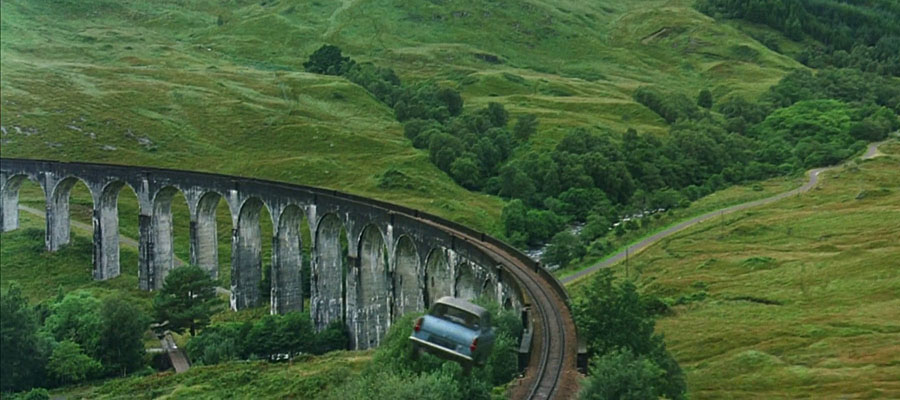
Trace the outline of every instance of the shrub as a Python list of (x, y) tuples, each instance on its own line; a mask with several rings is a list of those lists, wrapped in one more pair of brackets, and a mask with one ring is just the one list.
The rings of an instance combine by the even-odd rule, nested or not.
[(580, 400), (633, 399), (657, 399), (658, 395), (654, 385), (665, 372), (647, 358), (635, 356), (630, 350), (615, 350), (596, 358), (592, 359), (588, 377), (582, 381), (582, 387), (578, 395)]
[(698, 106), (708, 109), (712, 108), (713, 102), (712, 93), (707, 89), (703, 89), (699, 92), (697, 102)]
[(24, 393), (12, 397), (12, 399), (17, 400), (49, 400), (50, 396), (48, 390), (43, 388), (36, 388)]
[(96, 375), (101, 369), (101, 364), (84, 353), (81, 347), (76, 343), (70, 340), (66, 340), (61, 342), (54, 348), (46, 367), (49, 375), (55, 379), (60, 383), (65, 384), (79, 382)]
[(343, 57), (341, 49), (336, 46), (326, 44), (317, 49), (309, 58), (307, 62), (303, 63), (304, 68), (308, 72), (330, 75), (342, 75), (348, 71), (353, 64), (349, 57)]
[(352, 399), (391, 400), (398, 399), (453, 400), (463, 399), (458, 386), (452, 374), (440, 370), (435, 372), (419, 374), (403, 371), (382, 370), (377, 372), (362, 375), (327, 393), (327, 399), (343, 400)]
[(187, 354), (194, 364), (209, 365), (234, 360), (239, 358), (239, 350), (237, 340), (239, 333), (237, 327), (233, 324), (225, 324), (212, 328), (208, 328), (199, 335), (191, 339), (186, 346)]

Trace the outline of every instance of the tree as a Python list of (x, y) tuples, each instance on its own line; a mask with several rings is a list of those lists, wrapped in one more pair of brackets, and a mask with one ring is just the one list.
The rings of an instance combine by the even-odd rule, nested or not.
[(563, 214), (573, 217), (577, 221), (585, 221), (594, 208), (607, 209), (611, 204), (603, 191), (595, 188), (588, 189), (580, 188), (572, 188), (558, 195), (558, 199), (563, 203)]
[(601, 212), (595, 212), (588, 216), (587, 221), (580, 233), (580, 236), (583, 242), (588, 243), (593, 240), (606, 234), (610, 230), (611, 224), (609, 219), (605, 213), (600, 213), (608, 210), (597, 210)]
[(432, 161), (437, 167), (446, 172), (450, 170), (451, 165), (461, 154), (465, 148), (463, 142), (458, 138), (452, 135), (441, 132), (430, 136), (429, 145), (429, 151)]
[(0, 297), (0, 351), (2, 355), (0, 359), (0, 391), (7, 392), (27, 389), (41, 381), (41, 374), (44, 362), (37, 335), (38, 325), (32, 309), (28, 305), (18, 285), (12, 283), (7, 290)]
[(210, 326), (199, 335), (190, 339), (186, 346), (186, 350), (193, 363), (205, 365), (211, 365), (239, 358), (240, 352), (238, 341), (240, 330), (240, 324), (222, 324)]
[(467, 189), (476, 190), (481, 187), (481, 177), (480, 168), (476, 162), (469, 156), (463, 156), (453, 161), (450, 166), (450, 175), (455, 181)]
[(490, 102), (488, 105), (487, 110), (492, 127), (497, 127), (501, 128), (506, 126), (508, 121), (508, 113), (502, 104), (495, 102)]
[(712, 93), (707, 89), (703, 89), (699, 91), (697, 102), (698, 106), (708, 109), (712, 108), (713, 102)]
[(514, 199), (508, 203), (503, 209), (501, 215), (501, 220), (504, 227), (507, 238), (514, 244), (523, 244), (527, 239), (527, 208), (523, 202), (519, 199)]
[(558, 265), (562, 268), (566, 267), (571, 260), (584, 256), (586, 251), (584, 246), (576, 235), (567, 230), (565, 230), (554, 235), (542, 259), (546, 264), (554, 265)]
[(450, 116), (458, 116), (462, 112), (463, 106), (463, 100), (460, 94), (457, 90), (450, 88), (441, 88), (437, 93), (437, 97), (446, 106)]
[(85, 354), (81, 347), (76, 343), (70, 340), (64, 340), (55, 347), (46, 366), (50, 376), (62, 384), (66, 384), (78, 382), (95, 376), (102, 368), (100, 362)]
[(658, 399), (654, 385), (657, 380), (664, 372), (651, 361), (643, 357), (636, 357), (630, 350), (624, 350), (616, 350), (599, 357), (592, 359), (588, 377), (582, 381), (582, 388), (578, 395), (579, 400), (634, 399)]
[(309, 350), (314, 354), (323, 354), (335, 350), (341, 350), (349, 348), (349, 335), (345, 324), (339, 320), (331, 322), (325, 329), (315, 335), (312, 348)]
[(142, 340), (143, 333), (147, 330), (148, 318), (140, 308), (129, 302), (113, 296), (104, 299), (100, 309), (100, 314), (102, 325), (99, 337), (100, 360), (108, 370), (120, 372), (124, 376), (127, 372), (137, 370), (142, 364), (145, 350)]
[(158, 321), (169, 321), (169, 329), (179, 333), (188, 328), (192, 336), (196, 335), (196, 330), (207, 325), (217, 303), (215, 295), (215, 283), (203, 269), (193, 265), (174, 268), (166, 278), (162, 288), (153, 300), (153, 308)]
[(537, 132), (538, 122), (536, 115), (532, 114), (525, 114), (518, 117), (515, 125), (513, 129), (513, 137), (520, 142), (525, 142), (533, 135)]
[(347, 72), (354, 63), (349, 57), (343, 57), (341, 49), (336, 46), (325, 44), (315, 51), (303, 65), (307, 72), (330, 75), (342, 75)]
[(682, 371), (676, 362), (667, 351), (661, 336), (653, 334), (655, 322), (645, 306), (648, 300), (641, 298), (632, 282), (628, 281), (616, 285), (611, 270), (600, 270), (584, 289), (575, 296), (572, 308), (578, 330), (588, 341), (588, 351), (590, 355), (599, 357), (619, 351), (628, 351), (636, 357), (644, 357), (664, 372), (654, 379), (654, 398), (661, 396), (674, 399), (683, 398), (686, 388)]
[(315, 339), (315, 332), (310, 319), (309, 314), (305, 314), (297, 312), (291, 312), (281, 316), (278, 322), (278, 328), (280, 340), (279, 346), (280, 350), (293, 356), (298, 354), (311, 352)]
[(45, 321), (43, 330), (49, 333), (56, 341), (61, 342), (65, 340), (70, 340), (78, 344), (87, 354), (96, 357), (100, 349), (100, 334), (103, 324), (100, 314), (101, 301), (85, 290), (77, 290), (68, 294), (60, 301), (51, 306), (51, 314)]
[(247, 342), (250, 346), (249, 351), (257, 356), (261, 358), (266, 358), (271, 360), (275, 354), (279, 353), (279, 338), (278, 325), (279, 315), (266, 315), (254, 324), (248, 334), (247, 338)]
[(563, 227), (563, 219), (551, 211), (547, 210), (530, 209), (526, 214), (526, 218), (527, 240), (529, 244), (537, 245), (549, 239)]
[(500, 195), (505, 197), (522, 199), (528, 201), (534, 193), (536, 189), (533, 182), (525, 172), (520, 169), (517, 165), (510, 163), (500, 169)]

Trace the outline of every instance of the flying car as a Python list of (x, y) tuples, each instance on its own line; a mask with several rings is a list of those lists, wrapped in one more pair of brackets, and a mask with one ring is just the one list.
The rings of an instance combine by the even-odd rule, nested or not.
[(458, 298), (447, 296), (439, 299), (431, 307), (427, 314), (417, 319), (413, 328), (413, 333), (409, 338), (412, 343), (412, 356), (417, 357), (421, 350), (440, 357), (458, 362), (466, 369), (476, 366), (483, 366), (492, 349), (495, 339), (494, 331), (491, 325), (490, 313), (485, 309), (468, 301)]

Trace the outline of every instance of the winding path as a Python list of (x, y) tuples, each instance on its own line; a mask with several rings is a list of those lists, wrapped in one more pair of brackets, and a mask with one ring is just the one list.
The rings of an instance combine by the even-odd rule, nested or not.
[[(770, 204), (777, 201), (809, 191), (818, 184), (820, 173), (838, 167), (836, 166), (812, 169), (808, 172), (809, 180), (799, 188), (770, 197), (736, 205), (704, 214), (687, 220), (650, 236), (638, 242), (628, 246), (623, 250), (611, 256), (592, 266), (560, 279), (563, 284), (569, 284), (595, 272), (600, 269), (609, 267), (628, 257), (636, 254), (665, 238), (683, 230), (713, 218), (722, 216), (754, 207)], [(879, 146), (887, 141), (870, 144), (862, 158), (869, 159), (882, 155), (878, 150)]]

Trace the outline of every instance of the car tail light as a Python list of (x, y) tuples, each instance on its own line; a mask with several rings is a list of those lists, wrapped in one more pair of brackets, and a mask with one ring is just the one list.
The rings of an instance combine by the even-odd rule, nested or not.
[(421, 328), (421, 323), (422, 325), (423, 317), (422, 319), (421, 317), (417, 319), (414, 326), (414, 330), (415, 332), (419, 332)]
[(474, 338), (470, 346), (469, 345), (470, 353), (471, 351), (473, 354), (477, 347), (477, 338), (478, 337)]

